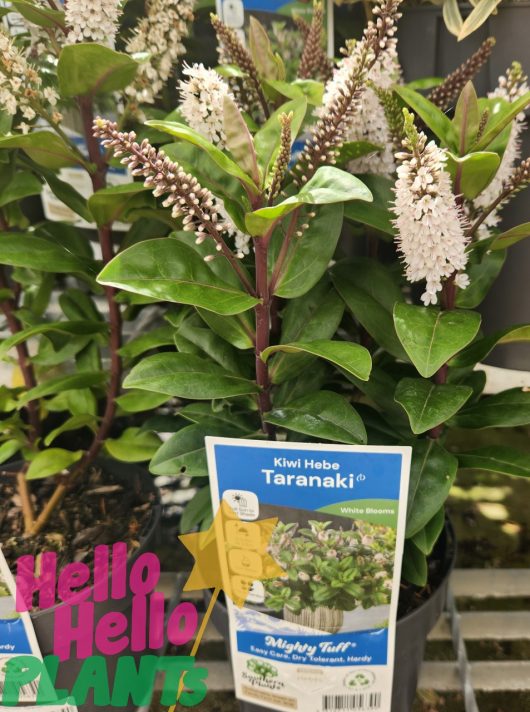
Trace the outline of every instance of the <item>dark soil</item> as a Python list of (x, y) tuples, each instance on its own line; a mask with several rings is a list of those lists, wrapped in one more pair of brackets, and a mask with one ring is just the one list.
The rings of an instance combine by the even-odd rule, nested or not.
[[(23, 523), (19, 496), (16, 490), (15, 472), (6, 470), (0, 471), (0, 539), (5, 557), (14, 571), (17, 558), (23, 555), (38, 555), (45, 551), (56, 551), (58, 555), (58, 569), (74, 561), (92, 564), (94, 546), (120, 541), (127, 542), (131, 554), (139, 547), (141, 538), (149, 522), (151, 509), (156, 497), (155, 490), (149, 491), (142, 485), (138, 469), (132, 468), (126, 485), (112, 477), (110, 469), (98, 466), (91, 469), (78, 479), (61, 504), (56, 510), (42, 533), (34, 537), (27, 538), (23, 537)], [(50, 497), (57, 485), (54, 477), (32, 484), (32, 497), (35, 511), (39, 512)]]

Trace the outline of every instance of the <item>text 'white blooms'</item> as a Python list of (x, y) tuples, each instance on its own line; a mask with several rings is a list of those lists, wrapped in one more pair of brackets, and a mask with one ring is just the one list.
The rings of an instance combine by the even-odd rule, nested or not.
[[(467, 260), (466, 246), (468, 242), (465, 217), (457, 205), (452, 191), (450, 175), (444, 169), (446, 157), (442, 150), (432, 141), (428, 145), (426, 135), (420, 132), (412, 143), (410, 138), (404, 141), (405, 153), (399, 153), (395, 156), (401, 163), (397, 170), (398, 177), (395, 185), (394, 224), (397, 230), (397, 242), (406, 267), (406, 277), (411, 282), (426, 281), (426, 288), (421, 300), (427, 305), (435, 304), (444, 280), (465, 269)], [(467, 274), (457, 274), (454, 282), (462, 289), (468, 285)]]

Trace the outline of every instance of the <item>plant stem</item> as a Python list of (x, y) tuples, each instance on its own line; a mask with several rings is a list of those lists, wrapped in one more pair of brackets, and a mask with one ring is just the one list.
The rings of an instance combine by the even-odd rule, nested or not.
[(264, 421), (264, 415), (272, 409), (270, 390), (271, 386), (268, 365), (260, 358), (263, 352), (270, 344), (270, 312), (271, 302), (268, 281), (268, 240), (265, 236), (254, 239), (255, 253), (256, 279), (257, 294), (261, 301), (255, 308), (256, 320), (256, 334), (255, 357), (256, 381), (261, 390), (258, 396), (258, 403), (263, 432), (272, 440), (275, 436), (274, 427)]
[(298, 208), (292, 213), (285, 237), (282, 243), (271, 278), (269, 288), (269, 292), (273, 294), (281, 275), (282, 270), (286, 260), (291, 242), (296, 229), (300, 209)]
[[(109, 339), (110, 365), (110, 377), (106, 395), (106, 406), (97, 431), (89, 448), (81, 460), (65, 481), (60, 483), (32, 527), (30, 534), (34, 536), (41, 531), (75, 479), (84, 472), (94, 462), (110, 432), (116, 414), (116, 399), (120, 391), (123, 367), (119, 351), (121, 345), (122, 321), (120, 308), (115, 298), (116, 290), (111, 287), (104, 287), (108, 306), (110, 334)], [(96, 165), (96, 171), (90, 174), (94, 193), (106, 187), (107, 162), (104, 155), (101, 151), (99, 141), (93, 136), (92, 127), (94, 119), (93, 101), (91, 97), (81, 97), (78, 101), (90, 163)], [(98, 235), (104, 264), (108, 264), (114, 256), (112, 241), (112, 223), (98, 228)]]
[[(448, 311), (455, 309), (456, 294), (455, 275), (454, 273), (443, 285), (441, 299), (441, 306), (443, 310)], [(448, 368), (448, 364), (443, 364), (434, 376), (434, 380), (437, 385), (443, 385), (447, 382)], [(445, 425), (441, 424), (429, 430), (429, 436), (434, 439), (438, 439), (443, 433)]]
[(28, 482), (26, 478), (26, 473), (30, 463), (25, 463), (22, 469), (17, 474), (17, 491), (20, 497), (21, 506), (24, 523), (24, 530), (25, 534), (29, 532), (33, 526), (34, 520), (34, 511)]

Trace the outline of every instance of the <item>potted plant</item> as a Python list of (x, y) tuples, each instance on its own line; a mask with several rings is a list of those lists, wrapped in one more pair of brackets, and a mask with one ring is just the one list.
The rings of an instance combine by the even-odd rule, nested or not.
[[(361, 41), (350, 45), (322, 96), (313, 82), (299, 81), (289, 85), (278, 77), (281, 65), (258, 26), (250, 52), (241, 46), (236, 35), (214, 17), (214, 25), (227, 56), (247, 113), (214, 72), (195, 66), (181, 88), (184, 103), (195, 104), (196, 112), (180, 111), (188, 122), (148, 121), (149, 128), (166, 133), (175, 141), (158, 148), (100, 117), (94, 123), (94, 133), (182, 219), (183, 231), (135, 245), (117, 255), (99, 274), (99, 283), (179, 304), (174, 316), (177, 350), (148, 356), (134, 366), (124, 386), (181, 398), (173, 433), (149, 464), (154, 474), (192, 477), (200, 489), (183, 516), (183, 529), (209, 525), (212, 517), (204, 445), (205, 435), (321, 440), (345, 443), (410, 444), (413, 450), (406, 544), (397, 637), (393, 703), (396, 711), (411, 708), (427, 634), (442, 610), (453, 554), (450, 528), (445, 525), (444, 504), (459, 467), (488, 469), (513, 475), (527, 475), (524, 455), (502, 446), (470, 452), (451, 452), (451, 429), (502, 427), (530, 422), (530, 394), (519, 389), (484, 398), (485, 375), (473, 368), (500, 341), (528, 337), (528, 327), (486, 337), (480, 335), (480, 315), (473, 310), (490, 284), (485, 276), (497, 254), (523, 236), (524, 230), (478, 239), (479, 229), (496, 208), (529, 182), (528, 161), (515, 167), (490, 205), (482, 208), (476, 200), (496, 176), (509, 138), (509, 127), (530, 100), (528, 93), (513, 102), (477, 99), (471, 83), (463, 88), (453, 120), (415, 90), (397, 85), (379, 91), (388, 118), (389, 140), (399, 144), (393, 202), (372, 175), (358, 179), (336, 167), (378, 150), (368, 141), (348, 141), (350, 129), (358, 119), (374, 68), (394, 66), (396, 25), (400, 4), (388, 0), (375, 8), (377, 23), (369, 23)], [(406, 268), (404, 272), (370, 257), (331, 263), (342, 227), (344, 210), (350, 219), (394, 234)], [(302, 151), (291, 164), (292, 145), (303, 130), (309, 132)], [(421, 307), (411, 301), (410, 282), (424, 283)], [(307, 103), (319, 105), (314, 127), (305, 130)], [(227, 618), (220, 604), (215, 613), (220, 628), (227, 632)], [(425, 124), (432, 140), (418, 126)]]
[[(175, 58), (184, 52), (182, 42), (192, 18), (191, 2), (151, 3), (135, 28), (119, 33), (121, 3), (103, 0), (85, 6), (81, 3), (13, 2), (11, 10), (19, 13), (19, 33), (11, 36), (4, 25), (0, 31), (0, 94), (2, 107), (0, 133), (0, 285), (5, 334), (0, 346), (2, 365), (9, 375), (1, 389), (2, 426), (0, 440), (0, 462), (5, 463), (0, 482), (1, 501), (10, 503), (0, 518), (0, 536), (4, 553), (12, 565), (20, 554), (37, 554), (50, 549), (60, 552), (59, 566), (74, 560), (91, 562), (93, 546), (126, 540), (131, 558), (153, 543), (159, 517), (158, 495), (148, 474), (136, 464), (148, 461), (161, 443), (146, 421), (152, 410), (167, 400), (166, 396), (145, 396), (144, 392), (122, 393), (122, 379), (139, 354), (172, 341), (172, 329), (168, 324), (151, 328), (143, 310), (150, 300), (132, 300), (112, 288), (102, 288), (94, 281), (99, 269), (126, 245), (154, 234), (166, 234), (176, 223), (140, 184), (114, 164), (91, 133), (95, 107), (104, 107), (124, 122), (150, 110), (171, 74)], [(35, 611), (32, 617), (43, 655), (50, 654), (53, 640), (53, 610)], [(74, 659), (62, 665), (58, 683), (70, 688), (82, 662)], [(27, 199), (54, 196), (56, 203), (46, 207), (46, 216)], [(96, 617), (105, 614), (105, 604), (97, 604)], [(120, 53), (109, 47), (116, 42), (126, 50)], [(130, 610), (131, 598), (123, 606)]]
[(269, 549), (273, 559), (285, 570), (285, 575), (265, 583), (265, 606), (272, 611), (282, 612), (285, 620), (315, 629), (337, 634), (343, 624), (345, 611), (389, 605), (392, 583), (392, 558), (395, 545), (395, 530), (359, 521), (348, 530), (330, 528), (331, 522), (308, 520), (308, 527), (299, 528), (297, 524), (278, 522), (272, 534)]

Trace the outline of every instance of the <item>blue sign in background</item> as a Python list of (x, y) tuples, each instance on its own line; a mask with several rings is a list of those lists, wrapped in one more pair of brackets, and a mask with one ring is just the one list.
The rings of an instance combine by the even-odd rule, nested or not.
[[(376, 453), (340, 451), (326, 448), (316, 450), (263, 447), (253, 447), (223, 444), (215, 444), (215, 454), (220, 498), (227, 489), (248, 490), (254, 492), (261, 503), (315, 510), (331, 504), (359, 499), (399, 499), (402, 456), (397, 453)], [(337, 473), (346, 478), (353, 472), (355, 482), (353, 488), (333, 488), (314, 486), (281, 485), (267, 484), (263, 468), (284, 474), (326, 477), (335, 477)], [(303, 467), (306, 459), (340, 464), (338, 471)], [(301, 459), (302, 467), (281, 466), (273, 464), (275, 457), (284, 457), (290, 461)], [(364, 475), (364, 481), (356, 480), (357, 475)]]
[[(375, 665), (383, 665), (387, 664), (388, 630), (384, 628), (358, 633), (342, 633), (331, 636), (298, 636), (242, 631), (237, 631), (237, 643), (238, 651), (276, 661), (298, 664), (336, 666)], [(316, 646), (318, 652), (311, 657), (295, 650), (289, 653), (280, 647), (267, 643), (267, 637), (293, 644)], [(329, 643), (334, 650), (327, 652), (322, 652), (319, 645), (323, 643)], [(342, 652), (340, 646), (344, 643), (353, 643)]]
[[(11, 655), (15, 655), (32, 654), (31, 647), (24, 628), (23, 620), (20, 618), (5, 620), (0, 620), (0, 653), (7, 653)], [(7, 648), (8, 644), (14, 647)]]

